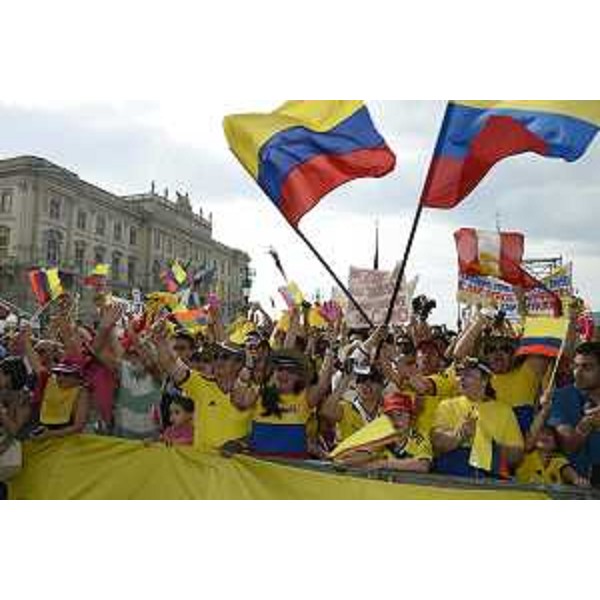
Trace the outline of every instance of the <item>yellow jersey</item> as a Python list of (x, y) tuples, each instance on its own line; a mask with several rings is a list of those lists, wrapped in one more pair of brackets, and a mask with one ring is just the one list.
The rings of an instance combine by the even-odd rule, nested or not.
[(260, 400), (255, 407), (250, 436), (250, 449), (254, 452), (260, 454), (293, 456), (304, 457), (308, 451), (308, 444), (307, 425), (311, 419), (314, 411), (309, 405), (306, 390), (298, 394), (280, 394), (278, 403), (281, 415), (273, 414), (265, 415), (265, 408)]
[(68, 425), (72, 423), (76, 406), (76, 402), (80, 392), (80, 386), (69, 388), (62, 388), (58, 386), (56, 376), (52, 375), (49, 379), (44, 390), (40, 412), (40, 422), (42, 425), (55, 426)]
[(493, 458), (494, 445), (522, 448), (524, 443), (520, 428), (512, 409), (508, 406), (496, 400), (478, 402), (471, 400), (465, 396), (443, 400), (439, 405), (434, 415), (433, 428), (452, 431), (456, 431), (467, 419), (472, 418), (476, 420), (475, 434), (473, 440), (461, 443), (461, 448), (470, 448), (469, 464), (473, 467), (489, 471), (493, 470)]
[[(337, 425), (337, 442), (340, 442), (357, 432), (372, 420), (360, 403), (356, 398), (354, 400), (342, 399), (339, 405), (343, 415)], [(379, 414), (378, 412), (375, 417)]]
[(495, 391), (497, 400), (506, 404), (514, 408), (525, 405), (534, 405), (540, 388), (540, 379), (534, 370), (526, 362), (508, 372), (503, 374), (496, 374), (492, 375), (491, 384)]
[(188, 379), (180, 386), (184, 394), (188, 396), (194, 403), (195, 408), (194, 417), (194, 448), (200, 450), (217, 450), (228, 441), (248, 436), (252, 415), (251, 411), (239, 411), (231, 402), (229, 397), (216, 383), (205, 378), (198, 372), (192, 370)]

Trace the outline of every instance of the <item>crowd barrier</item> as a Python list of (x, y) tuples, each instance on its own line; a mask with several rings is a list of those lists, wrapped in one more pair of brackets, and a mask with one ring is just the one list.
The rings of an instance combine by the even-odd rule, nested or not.
[(81, 435), (63, 439), (24, 443), (25, 468), (9, 484), (10, 499), (365, 499), (509, 499), (598, 498), (598, 492), (564, 487), (521, 486), (510, 482), (470, 481), (433, 475), (386, 473), (366, 473), (355, 470), (340, 470), (328, 463), (317, 461), (306, 462), (259, 459), (245, 455), (237, 455), (227, 458), (217, 453), (202, 453), (186, 447), (168, 447), (158, 444), (147, 446), (140, 442), (90, 435)]

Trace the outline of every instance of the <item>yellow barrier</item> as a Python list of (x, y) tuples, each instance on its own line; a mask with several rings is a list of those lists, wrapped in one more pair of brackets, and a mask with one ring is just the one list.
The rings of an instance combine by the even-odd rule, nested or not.
[(159, 445), (144, 447), (142, 443), (97, 436), (76, 436), (64, 440), (25, 443), (25, 469), (10, 484), (10, 497), (14, 499), (545, 499), (549, 496), (543, 492), (506, 489), (471, 489), (446, 486), (391, 483), (346, 475), (333, 474), (240, 456), (225, 458), (217, 454), (200, 453), (190, 448), (169, 448)]

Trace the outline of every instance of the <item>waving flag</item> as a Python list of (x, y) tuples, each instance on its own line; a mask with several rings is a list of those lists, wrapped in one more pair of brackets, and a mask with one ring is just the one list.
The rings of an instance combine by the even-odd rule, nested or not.
[(537, 317), (526, 317), (524, 332), (519, 344), (517, 351), (517, 355), (528, 355), (532, 354), (550, 357), (557, 357), (567, 335), (569, 326), (569, 320), (565, 318)]
[(171, 263), (170, 267), (162, 272), (161, 277), (168, 292), (174, 293), (188, 281), (188, 276), (186, 271), (177, 260), (176, 260)]
[(59, 273), (57, 268), (52, 268), (48, 269), (34, 269), (29, 272), (29, 278), (32, 290), (39, 304), (44, 305), (48, 302), (57, 298), (64, 293)]
[(459, 270), (462, 275), (491, 276), (500, 279), (508, 283), (529, 289), (537, 287), (541, 283), (526, 272), (521, 266), (524, 250), (524, 235), (516, 232), (499, 232), (478, 230), (469, 228), (463, 228), (454, 233), (458, 254)]
[(279, 291), (283, 298), (286, 304), (290, 309), (296, 306), (300, 306), (304, 301), (304, 296), (302, 292), (296, 283), (292, 281), (287, 284), (289, 285), (280, 287), (278, 291)]
[(562, 303), (560, 297), (542, 282), (528, 273), (522, 266), (522, 262), (524, 250), (524, 235), (517, 232), (495, 232), (463, 228), (454, 233), (458, 253), (459, 271), (462, 275), (495, 277), (512, 285), (520, 287), (526, 290), (541, 289), (545, 291), (552, 303), (555, 317), (562, 315)]
[(425, 207), (447, 209), (454, 207), (470, 194), (493, 166), (502, 159), (525, 152), (533, 152), (542, 156), (561, 158), (569, 162), (577, 160), (583, 155), (600, 127), (600, 101), (568, 101), (510, 100), (470, 101), (449, 102), (422, 196), (421, 202)]
[(343, 183), (361, 177), (381, 177), (392, 171), (395, 165), (395, 157), (373, 125), (368, 109), (361, 101), (332, 100), (328, 101), (289, 101), (271, 113), (231, 115), (224, 119), (224, 130), (231, 150), (292, 226), (297, 227), (301, 218), (317, 204), (323, 196)]

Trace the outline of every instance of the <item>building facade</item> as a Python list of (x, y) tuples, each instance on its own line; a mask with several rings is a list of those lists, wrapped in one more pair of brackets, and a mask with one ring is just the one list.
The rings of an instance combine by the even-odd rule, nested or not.
[(212, 238), (212, 215), (205, 216), (201, 210), (194, 212), (188, 195), (176, 194), (176, 200), (170, 200), (167, 193), (157, 194), (153, 183), (150, 192), (128, 196), (119, 196), (80, 179), (76, 174), (42, 158), (23, 156), (0, 161), (0, 296), (26, 310), (31, 310), (34, 303), (26, 275), (31, 268), (57, 266), (65, 287), (81, 292), (83, 279), (97, 263), (105, 263), (111, 266), (111, 286), (115, 294), (127, 297), (135, 287), (143, 292), (163, 289), (160, 277), (161, 270), (175, 258), (192, 271), (203, 266), (216, 267), (213, 289), (221, 298), (224, 317), (230, 318), (243, 307), (250, 293), (251, 281), (250, 258), (246, 253), (223, 245)]

